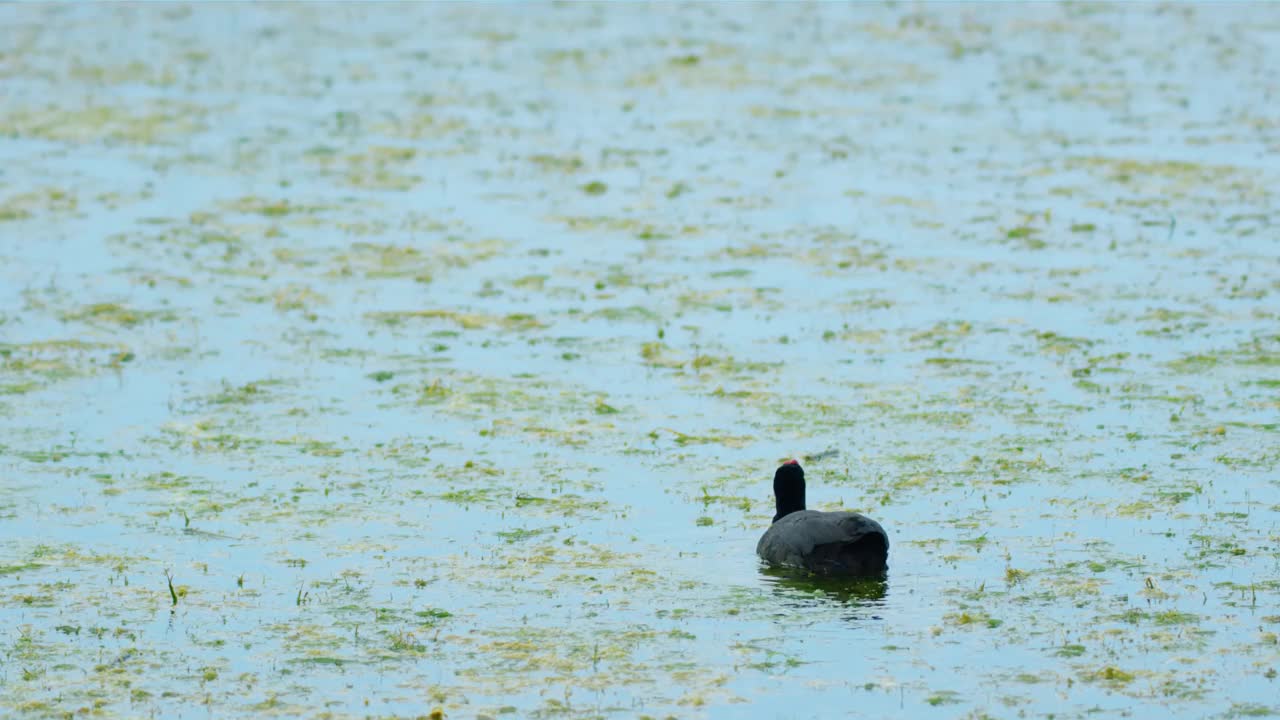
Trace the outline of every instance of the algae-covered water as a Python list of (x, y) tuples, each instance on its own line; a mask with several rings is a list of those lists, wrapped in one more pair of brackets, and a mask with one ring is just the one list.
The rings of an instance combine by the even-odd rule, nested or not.
[[(720, 5), (126, 4), (0, 6), (0, 714), (11, 717), (1047, 717), (1245, 717), (1280, 713), (1280, 83), (1280, 7), (1264, 4)], [(827, 585), (765, 570), (752, 552), (772, 513), (771, 472), (791, 456), (806, 465), (811, 507), (860, 509), (891, 532), (886, 581)]]

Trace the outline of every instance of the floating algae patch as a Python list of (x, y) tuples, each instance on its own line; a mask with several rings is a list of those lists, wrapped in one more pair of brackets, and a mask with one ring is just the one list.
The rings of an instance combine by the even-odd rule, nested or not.
[(127, 328), (155, 320), (172, 321), (178, 319), (173, 312), (161, 310), (143, 310), (132, 308), (115, 302), (103, 302), (90, 304), (62, 314), (62, 320), (69, 322), (81, 322), (98, 326), (119, 326)]
[(50, 187), (38, 190), (19, 193), (0, 198), (0, 222), (30, 219), (34, 216), (55, 216), (61, 214), (76, 215), (80, 204), (77, 196), (64, 190)]
[(1200, 195), (1207, 189), (1252, 195), (1256, 198), (1266, 197), (1266, 190), (1255, 182), (1255, 177), (1248, 167), (1183, 161), (1149, 161), (1127, 158), (1094, 156), (1069, 158), (1065, 165), (1070, 169), (1081, 169), (1110, 181), (1115, 186), (1140, 188), (1143, 192), (1166, 198), (1188, 198)]
[(69, 144), (89, 144), (103, 141), (136, 144), (168, 144), (206, 129), (206, 120), (211, 113), (210, 109), (196, 103), (158, 100), (123, 107), (107, 105), (91, 105), (70, 109), (64, 107), (12, 108), (0, 117), (0, 123), (17, 138), (36, 139)]
[(622, 235), (645, 241), (657, 241), (668, 240), (676, 237), (697, 235), (700, 229), (693, 225), (675, 225), (663, 222), (655, 218), (649, 220), (634, 218), (598, 216), (569, 216), (552, 218), (564, 224), (567, 229), (577, 232), (594, 234), (607, 233)]
[(336, 178), (350, 187), (378, 191), (408, 191), (422, 182), (422, 176), (413, 172), (418, 151), (412, 147), (372, 146), (361, 152), (339, 156), (327, 153), (313, 152), (307, 156), (323, 169), (326, 175)]
[(3, 384), (7, 394), (24, 394), (43, 387), (48, 383), (89, 375), (116, 368), (135, 359), (132, 352), (124, 345), (66, 339), (37, 341), (19, 344), (0, 344), (0, 380), (11, 379), (15, 381)]
[(260, 381), (251, 382), (234, 387), (223, 380), (221, 390), (201, 400), (202, 404), (223, 405), (242, 405), (269, 400), (272, 386), (282, 385), (282, 381), (269, 379)]
[(725, 433), (695, 434), (686, 433), (671, 428), (663, 427), (652, 430), (649, 434), (649, 438), (656, 442), (668, 438), (678, 446), (709, 444), (714, 444), (732, 448), (750, 445), (754, 438), (747, 436), (738, 436)]
[[(334, 255), (331, 261), (334, 266), (329, 275), (342, 277), (354, 275), (370, 278), (411, 278), (420, 282), (430, 282), (435, 276), (456, 268), (463, 268), (497, 256), (508, 244), (498, 239), (464, 240), (454, 235), (449, 235), (447, 241), (424, 248), (419, 245), (402, 245), (365, 242), (354, 243), (347, 249)], [(441, 226), (430, 230), (444, 231), (448, 226)]]
[(225, 204), (224, 209), (237, 213), (251, 215), (258, 215), (270, 218), (278, 218), (291, 215), (315, 215), (330, 209), (324, 206), (312, 205), (301, 205), (290, 202), (287, 198), (277, 199), (271, 199), (254, 196), (243, 196)]
[(389, 311), (371, 312), (367, 316), (370, 320), (392, 327), (398, 326), (413, 321), (444, 320), (465, 330), (496, 328), (503, 330), (529, 330), (546, 327), (535, 316), (525, 313), (512, 313), (502, 316), (494, 316), (477, 313), (456, 312), (452, 310), (431, 309), (427, 310)]

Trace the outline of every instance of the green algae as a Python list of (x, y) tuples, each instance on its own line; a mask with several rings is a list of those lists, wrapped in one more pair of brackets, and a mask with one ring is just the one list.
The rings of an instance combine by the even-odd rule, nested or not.
[(472, 330), (496, 327), (506, 330), (526, 330), (546, 327), (535, 316), (522, 313), (513, 313), (502, 316), (492, 316), (479, 313), (466, 313), (449, 310), (431, 309), (430, 310), (386, 311), (369, 313), (367, 317), (372, 321), (391, 326), (396, 326), (411, 320), (447, 320), (465, 330)]
[(106, 141), (136, 144), (163, 144), (175, 142), (205, 128), (205, 119), (211, 110), (199, 104), (166, 100), (160, 100), (123, 107), (108, 105), (89, 104), (72, 110), (54, 107), (11, 109), (0, 115), (0, 124), (17, 137), (75, 144), (85, 144)]
[(117, 325), (125, 327), (131, 327), (157, 319), (171, 321), (177, 318), (172, 312), (155, 310), (137, 310), (121, 304), (108, 302), (90, 304), (73, 311), (63, 313), (62, 320), (69, 322), (85, 322), (102, 325)]

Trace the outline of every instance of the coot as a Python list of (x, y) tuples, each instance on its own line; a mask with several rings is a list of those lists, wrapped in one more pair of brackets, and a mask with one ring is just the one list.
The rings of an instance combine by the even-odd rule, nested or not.
[(772, 525), (758, 541), (757, 554), (769, 563), (806, 570), (820, 575), (855, 575), (860, 576), (882, 574), (887, 569), (888, 539), (884, 530), (876, 521), (854, 512), (825, 512), (806, 510), (804, 472), (797, 460), (791, 460), (779, 467), (775, 474), (774, 487), (777, 511)]

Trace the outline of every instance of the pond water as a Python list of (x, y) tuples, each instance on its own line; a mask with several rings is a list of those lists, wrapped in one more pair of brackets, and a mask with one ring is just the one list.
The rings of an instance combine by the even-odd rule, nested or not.
[[(4, 716), (615, 717), (1229, 717), (1280, 714), (1280, 241), (1279, 7), (1271, 5), (721, 5), (7, 5), (0, 8), (0, 700)], [(820, 583), (764, 569), (752, 552), (772, 513), (772, 470), (793, 456), (807, 467), (810, 507), (859, 509), (891, 533), (890, 570), (884, 582)]]

